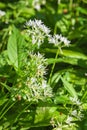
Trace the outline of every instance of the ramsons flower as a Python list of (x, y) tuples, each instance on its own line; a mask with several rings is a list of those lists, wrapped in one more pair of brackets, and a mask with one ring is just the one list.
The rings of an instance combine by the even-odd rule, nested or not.
[(60, 35), (58, 34), (54, 34), (53, 36), (49, 35), (48, 41), (50, 42), (48, 43), (51, 43), (55, 45), (56, 46), (64, 44), (64, 46), (69, 46), (70, 42), (71, 41), (67, 40), (67, 38), (62, 36), (60, 33)]
[(71, 113), (71, 115), (77, 117), (77, 113), (78, 115), (77, 110), (73, 110)]
[(70, 124), (73, 120), (74, 119), (70, 116), (68, 116), (67, 120), (66, 118), (66, 123), (70, 125)]
[[(43, 78), (45, 74), (46, 76), (46, 64), (47, 66), (46, 60), (43, 55), (38, 52), (37, 54), (32, 54), (31, 52), (30, 56), (31, 60), (30, 58), (30, 63), (29, 67), (33, 68), (30, 66), (32, 66), (36, 69), (34, 70), (36, 73), (36, 77), (40, 77), (38, 78), (42, 77)], [(35, 75), (34, 74), (34, 76), (35, 76)]]
[(70, 98), (70, 99), (73, 105), (77, 107), (78, 109), (75, 108), (74, 110), (74, 107), (70, 114), (79, 120), (81, 120), (83, 117), (84, 116), (82, 112), (83, 112), (82, 103), (78, 98), (74, 97), (75, 98), (71, 97)]
[(41, 5), (45, 5), (46, 4), (46, 0), (33, 0), (32, 6), (37, 10), (40, 10), (41, 9)]
[(38, 46), (38, 47), (43, 43), (45, 38), (49, 35), (50, 31), (50, 29), (44, 25), (42, 21), (40, 20), (38, 20), (34, 19), (36, 20), (30, 20), (27, 22), (26, 23), (26, 27), (28, 28), (27, 33), (31, 38), (32, 40), (32, 44), (37, 44)]
[(0, 17), (4, 16), (6, 14), (5, 11), (0, 10)]
[(71, 99), (72, 103), (78, 106), (82, 105), (81, 104), (80, 100), (78, 98), (74, 97), (75, 98), (71, 97), (70, 96), (70, 101)]

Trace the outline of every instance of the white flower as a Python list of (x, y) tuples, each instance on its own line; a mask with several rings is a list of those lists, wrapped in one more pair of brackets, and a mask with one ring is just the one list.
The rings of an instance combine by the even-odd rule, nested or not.
[(30, 21), (26, 22), (26, 26), (34, 27), (35, 28), (41, 26), (42, 22), (41, 20), (35, 20), (37, 19), (33, 20), (28, 20)]
[(66, 123), (69, 124), (70, 124), (73, 119), (72, 117), (68, 116), (67, 120), (66, 118)]
[(57, 46), (57, 45), (61, 45), (61, 43), (64, 43), (65, 46), (69, 46), (70, 41), (66, 39), (68, 38), (64, 37), (60, 34), (61, 35), (56, 34), (55, 33), (53, 37), (51, 36), (48, 37), (49, 44), (50, 43), (52, 43)]
[(52, 37), (50, 34), (50, 29), (44, 25), (42, 21), (40, 20), (34, 19), (36, 20), (30, 20), (27, 22), (26, 23), (26, 27), (28, 28), (27, 33), (30, 37), (31, 35), (32, 43), (33, 44), (37, 44), (38, 46), (38, 47), (43, 43), (45, 38), (48, 37), (48, 42), (54, 44), (56, 46), (58, 46), (59, 44), (60, 47), (65, 46), (69, 46), (70, 42), (71, 41), (67, 40), (67, 38), (62, 36), (60, 33), (60, 35), (58, 34), (54, 34)]
[(0, 17), (4, 16), (6, 14), (5, 11), (0, 10)]
[(46, 0), (33, 0), (32, 6), (37, 10), (40, 10), (41, 9), (41, 5), (45, 5), (46, 4)]
[(42, 88), (46, 88), (47, 87), (47, 83), (46, 80), (42, 80)]
[(52, 44), (59, 45), (60, 43), (60, 41), (61, 35), (55, 34), (57, 35), (52, 36), (54, 37), (50, 36), (49, 37), (48, 39), (49, 43), (54, 43)]
[(81, 104), (80, 100), (78, 98), (74, 97), (75, 98), (71, 97), (70, 98), (70, 99), (72, 102), (78, 106), (82, 105)]
[(47, 35), (50, 33), (50, 29), (44, 25), (42, 21), (40, 20), (34, 19), (36, 20), (29, 20), (26, 24), (27, 27), (32, 27), (32, 28), (36, 30), (34, 31), (38, 30), (43, 33)]
[(71, 112), (71, 116), (72, 115), (76, 117), (78, 113), (76, 112), (78, 111), (74, 110)]
[(33, 20), (29, 20), (28, 22), (26, 22), (27, 29), (28, 28), (27, 32), (30, 37), (31, 35), (32, 41), (33, 44), (37, 44), (38, 46), (38, 47), (43, 43), (45, 38), (49, 35), (50, 31), (50, 29), (44, 25), (42, 21), (40, 20), (35, 20), (37, 19)]
[(36, 82), (38, 80), (34, 77), (31, 77), (31, 82), (32, 84)]
[(64, 46), (69, 46), (70, 42), (69, 39), (68, 41), (66, 37), (62, 37), (61, 35), (60, 41), (64, 43), (66, 45)]

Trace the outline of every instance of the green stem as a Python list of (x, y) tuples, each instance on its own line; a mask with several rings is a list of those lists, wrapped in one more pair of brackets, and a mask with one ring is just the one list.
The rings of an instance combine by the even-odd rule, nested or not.
[[(54, 70), (55, 66), (56, 63), (54, 63), (52, 67), (51, 72), (49, 77), (48, 84), (50, 84), (50, 81)], [(55, 58), (56, 60), (57, 58), (59, 53), (59, 49), (58, 47), (57, 52)]]
[(54, 34), (58, 33), (57, 32), (57, 26), (58, 22), (56, 22), (54, 29)]
[(33, 103), (31, 103), (27, 105), (17, 116), (14, 122), (15, 124), (23, 112), (25, 112), (25, 110)]
[[(3, 113), (0, 117), (0, 119), (4, 117), (3, 116), (7, 113), (8, 110), (9, 112), (10, 108), (17, 102), (15, 102), (11, 104)], [(7, 103), (5, 107), (9, 104)]]

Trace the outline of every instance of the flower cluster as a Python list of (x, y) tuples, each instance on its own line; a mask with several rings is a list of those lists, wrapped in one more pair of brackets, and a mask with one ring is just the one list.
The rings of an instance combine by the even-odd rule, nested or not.
[(59, 46), (60, 48), (64, 46), (69, 46), (70, 42), (71, 41), (67, 40), (67, 38), (62, 36), (60, 33), (60, 35), (56, 34), (52, 35), (54, 36), (50, 35), (50, 29), (44, 25), (42, 21), (40, 20), (35, 20), (37, 19), (33, 20), (28, 20), (30, 21), (26, 22), (26, 26), (28, 29), (27, 30), (27, 34), (31, 37), (32, 41), (32, 44), (37, 44), (39, 48), (41, 44), (44, 43), (44, 39), (47, 37), (49, 43), (51, 43), (55, 45), (55, 46)]
[(71, 41), (67, 40), (67, 38), (62, 36), (60, 33), (60, 35), (56, 34), (55, 33), (53, 37), (51, 36), (50, 35), (48, 40), (50, 44), (51, 43), (52, 43), (56, 46), (60, 45), (59, 46), (62, 44), (60, 43), (64, 43), (65, 46), (69, 46), (70, 42)]
[(70, 97), (71, 102), (76, 105), (79, 106), (81, 105), (81, 103), (79, 99), (75, 97), (73, 98), (74, 97)]
[[(25, 63), (22, 69), (24, 74), (23, 80), (23, 84), (17, 86), (21, 86), (20, 93), (22, 94), (18, 94), (25, 98), (29, 100), (29, 101), (34, 100), (42, 99), (42, 100), (47, 97), (51, 97), (52, 95), (52, 91), (50, 87), (47, 83), (45, 78), (46, 72), (46, 58), (45, 60), (44, 56), (39, 53), (36, 54), (32, 51), (30, 51), (28, 55), (28, 58), (25, 58)], [(59, 34), (53, 35), (55, 36), (50, 35), (50, 29), (44, 25), (42, 21), (40, 20), (35, 20), (37, 19), (33, 20), (29, 20), (27, 23), (26, 21), (27, 33), (29, 37), (32, 42), (30, 43), (34, 46), (35, 44), (39, 48), (42, 43), (44, 43), (46, 37), (49, 43), (53, 43), (55, 45), (61, 46), (61, 48), (63, 43), (65, 47), (66, 46), (69, 46), (70, 41), (66, 40), (68, 39), (64, 37), (61, 35), (57, 35)]]
[[(34, 70), (36, 77), (40, 78), (41, 77), (41, 78), (44, 78), (44, 75), (46, 75), (46, 64), (48, 64), (46, 63), (46, 60), (43, 55), (40, 54), (39, 52), (37, 54), (32, 54), (32, 53), (30, 53), (30, 58), (31, 59), (29, 63), (29, 67), (31, 67), (31, 68), (33, 67), (33, 68), (36, 68)], [(31, 66), (33, 66), (31, 67)], [(32, 71), (33, 71), (33, 70)]]
[(45, 5), (46, 4), (46, 0), (33, 0), (32, 6), (37, 10), (40, 10), (41, 9), (41, 5)]
[[(83, 110), (81, 101), (77, 98), (76, 97), (72, 98), (74, 97), (70, 97), (70, 99), (69, 99), (71, 103), (71, 108), (66, 107), (66, 109), (68, 113), (66, 116), (63, 112), (62, 115), (58, 115), (63, 117), (55, 117), (56, 116), (52, 117), (52, 118), (50, 122), (53, 127), (53, 130), (63, 130), (64, 128), (69, 130), (73, 130), (76, 126), (75, 121), (81, 121), (82, 120), (84, 115), (82, 114)], [(61, 120), (59, 119), (61, 118)]]
[(50, 29), (44, 25), (42, 21), (40, 20), (38, 20), (34, 19), (36, 20), (31, 21), (33, 20), (28, 20), (30, 21), (26, 22), (26, 27), (28, 28), (27, 32), (30, 37), (31, 35), (32, 40), (32, 44), (36, 44), (37, 42), (38, 46), (38, 47), (43, 43), (45, 38), (47, 37), (45, 36), (48, 36), (50, 32)]
[[(14, 100), (19, 97), (20, 97), (26, 100), (31, 101), (45, 100), (50, 97), (52, 97), (52, 91), (50, 86), (48, 85), (46, 80), (44, 76), (45, 76), (46, 72), (46, 60), (43, 55), (42, 55), (39, 53), (35, 54), (31, 53), (29, 53), (28, 57), (25, 61), (25, 63), (22, 69), (24, 69), (22, 70), (24, 71), (19, 74), (23, 73), (23, 74), (22, 78), (21, 75), (16, 86), (16, 88), (14, 88), (14, 92), (15, 96)], [(23, 79), (20, 79), (21, 78)], [(14, 98), (14, 95), (13, 96)]]
[(70, 97), (70, 101), (71, 101), (73, 106), (72, 107), (71, 111), (70, 111), (68, 116), (65, 122), (69, 125), (73, 125), (75, 123), (71, 123), (74, 122), (76, 120), (81, 120), (82, 119), (84, 115), (82, 114), (83, 110), (81, 101), (77, 98), (76, 97), (72, 98), (74, 97)]

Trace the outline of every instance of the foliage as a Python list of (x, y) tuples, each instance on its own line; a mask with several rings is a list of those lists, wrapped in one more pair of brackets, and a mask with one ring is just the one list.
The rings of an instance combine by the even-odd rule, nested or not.
[(54, 130), (87, 130), (87, 53), (86, 49), (87, 33), (87, 13), (86, 8), (87, 4), (86, 0), (77, 0), (79, 1), (71, 0), (48, 0), (50, 1), (42, 0), (43, 1), (37, 0), (18, 0), (13, 1), (9, 0), (1, 0), (0, 3), (0, 41), (0, 130), (38, 130), (47, 130), (45, 129)]

